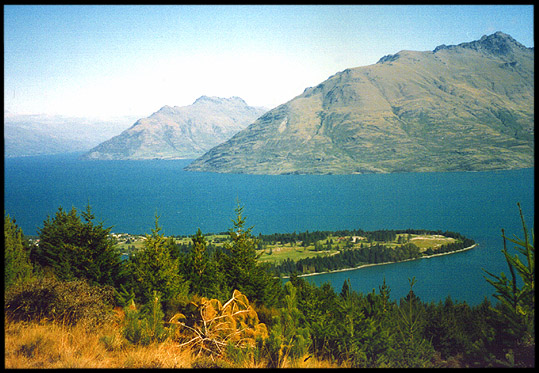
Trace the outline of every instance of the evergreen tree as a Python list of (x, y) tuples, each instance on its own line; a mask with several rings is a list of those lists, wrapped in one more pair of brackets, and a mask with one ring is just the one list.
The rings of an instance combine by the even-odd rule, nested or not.
[(179, 272), (179, 268), (178, 259), (172, 259), (170, 253), (174, 244), (173, 240), (166, 239), (161, 232), (158, 221), (159, 217), (155, 215), (155, 227), (151, 231), (151, 235), (146, 234), (145, 237), (144, 247), (135, 254), (130, 257), (128, 264), (128, 269), (131, 279), (131, 287), (139, 303), (145, 304), (152, 301), (157, 295), (160, 299), (164, 305), (174, 299), (187, 293), (188, 285)]
[(186, 270), (190, 286), (190, 292), (209, 298), (221, 298), (222, 293), (221, 288), (223, 274), (218, 267), (218, 262), (211, 257), (208, 251), (207, 241), (199, 228), (196, 234), (191, 237), (192, 245), (187, 260)]
[[(529, 236), (528, 230), (519, 204), (518, 204), (523, 231), (524, 239), (509, 239), (502, 228), (503, 247), (502, 252), (509, 267), (510, 279), (503, 273), (498, 276), (485, 270), (490, 277), (485, 279), (496, 289), (494, 296), (501, 302), (494, 310), (504, 327), (501, 333), (505, 334), (504, 343), (504, 351), (509, 361), (508, 365), (523, 366), (534, 366), (535, 362), (535, 276), (534, 235)], [(507, 240), (517, 245), (515, 249), (524, 257), (524, 262), (517, 254), (511, 255), (507, 248)], [(517, 278), (521, 281), (522, 285), (517, 284)]]
[(5, 215), (4, 224), (4, 290), (19, 281), (30, 277), (32, 273), (32, 266), (29, 261), (29, 252), (24, 243), (24, 238), (22, 230), (11, 219), (9, 215)]
[(413, 291), (413, 287), (415, 283), (415, 278), (409, 279), (410, 285), (410, 290), (407, 296), (401, 302), (398, 315), (397, 326), (399, 332), (398, 337), (400, 358), (397, 367), (431, 367), (434, 350), (429, 342), (422, 337), (425, 322), (424, 317), (424, 311), (420, 301)]
[(114, 285), (120, 280), (121, 272), (121, 255), (115, 247), (116, 242), (110, 235), (111, 228), (104, 228), (102, 222), (94, 224), (95, 217), (91, 212), (91, 208), (88, 203), (86, 210), (81, 215), (85, 222), (77, 215), (77, 211), (74, 207), (67, 213), (60, 206), (54, 218), (48, 217), (43, 226), (39, 231), (39, 245), (31, 253), (31, 259), (47, 271), (51, 271), (61, 280), (86, 279), (93, 283)]
[(281, 290), (281, 286), (278, 279), (273, 279), (265, 266), (258, 264), (258, 257), (256, 251), (256, 239), (251, 235), (252, 227), (245, 227), (246, 220), (243, 215), (243, 206), (238, 205), (235, 210), (236, 214), (236, 220), (233, 220), (234, 227), (229, 230), (229, 241), (225, 243), (225, 254), (221, 257), (223, 269), (228, 287), (231, 291), (236, 289), (253, 301), (266, 303), (266, 305), (273, 305), (277, 300), (278, 294)]
[(269, 338), (266, 342), (266, 347), (268, 351), (269, 362), (268, 367), (273, 368), (281, 368), (286, 360), (290, 360), (294, 361), (304, 356), (308, 351), (311, 338), (302, 313), (298, 310), (297, 295), (296, 297), (297, 289), (290, 281), (285, 284), (284, 307), (280, 309), (279, 315), (273, 317)]

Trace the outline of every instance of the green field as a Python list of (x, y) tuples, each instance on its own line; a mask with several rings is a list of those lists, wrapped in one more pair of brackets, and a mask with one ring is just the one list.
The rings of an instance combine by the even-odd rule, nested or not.
[[(263, 242), (263, 249), (257, 251), (259, 262), (278, 263), (287, 259), (294, 261), (310, 257), (334, 255), (344, 248), (357, 249), (362, 245), (381, 244), (387, 247), (395, 247), (402, 244), (402, 242), (410, 242), (417, 246), (422, 252), (430, 248), (434, 250), (444, 244), (455, 242), (454, 238), (446, 237), (439, 235), (425, 234), (427, 235), (407, 234), (398, 234), (396, 240), (390, 242), (384, 241), (376, 241), (368, 242), (357, 236), (354, 243), (350, 244), (352, 237), (348, 236), (341, 237), (331, 236), (326, 239), (317, 242), (319, 249), (315, 250), (315, 245), (311, 245), (303, 247), (301, 241), (283, 244), (280, 242), (271, 243)], [(117, 246), (122, 253), (125, 253), (138, 250), (144, 246), (144, 236), (119, 235)], [(206, 238), (207, 243), (221, 248), (227, 240), (229, 235), (207, 235)], [(188, 245), (191, 241), (191, 237), (173, 238), (177, 244)], [(327, 249), (328, 241), (331, 245), (331, 249)]]
[[(271, 245), (267, 245), (259, 257), (260, 262), (267, 262), (276, 263), (288, 259), (295, 261), (306, 258), (311, 257), (330, 255), (334, 255), (346, 247), (346, 243), (352, 238), (348, 236), (343, 237), (329, 237), (325, 240), (318, 241), (324, 248), (329, 240), (333, 241), (332, 250), (325, 250), (315, 251), (314, 245), (302, 247), (300, 241), (294, 245), (290, 244), (282, 245), (278, 243)], [(372, 245), (381, 244), (387, 247), (395, 247), (399, 245), (399, 237), (406, 241), (409, 237), (411, 243), (417, 246), (422, 252), (430, 248), (434, 250), (444, 244), (455, 242), (455, 238), (446, 237), (439, 235), (434, 235), (398, 234), (397, 239), (391, 242), (374, 241), (369, 243), (365, 241), (359, 240), (350, 248), (359, 248), (361, 244), (367, 245), (374, 244)]]

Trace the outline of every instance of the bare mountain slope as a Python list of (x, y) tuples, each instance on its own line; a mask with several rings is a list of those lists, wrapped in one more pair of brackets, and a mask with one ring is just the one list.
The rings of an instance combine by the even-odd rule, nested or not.
[(223, 98), (202, 96), (191, 105), (180, 107), (165, 106), (147, 118), (140, 119), (131, 127), (120, 134), (102, 143), (85, 154), (83, 158), (90, 159), (169, 159), (196, 158), (213, 147), (225, 141), (254, 121), (267, 110), (266, 109), (248, 106), (240, 97)]
[(404, 51), (381, 58), (377, 64), (344, 70), (286, 103), (271, 110), (223, 144), (217, 146), (189, 165), (186, 170), (234, 173), (275, 174), (343, 174), (377, 172), (413, 172), (504, 169), (533, 167), (534, 149), (534, 49), (523, 46), (508, 35), (498, 32), (473, 42), (450, 46), (443, 45), (426, 52)]

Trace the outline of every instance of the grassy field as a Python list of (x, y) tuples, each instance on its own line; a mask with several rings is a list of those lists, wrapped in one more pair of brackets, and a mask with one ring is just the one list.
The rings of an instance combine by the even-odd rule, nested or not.
[(282, 261), (288, 259), (295, 261), (306, 258), (310, 257), (330, 255), (334, 255), (338, 253), (338, 250), (330, 250), (314, 251), (314, 246), (303, 247), (299, 246), (275, 245), (270, 245), (264, 250), (258, 252), (262, 254), (259, 258), (259, 261), (264, 262), (269, 262), (274, 263)]
[(455, 242), (456, 241), (454, 238), (446, 237), (439, 235), (412, 235), (410, 242), (414, 244), (419, 247), (421, 251), (425, 251), (426, 249), (431, 248), (435, 250), (442, 245)]
[[(68, 369), (140, 368), (266, 368), (268, 363), (262, 359), (255, 360), (251, 358), (240, 361), (231, 357), (224, 356), (214, 361), (197, 355), (196, 352), (186, 347), (180, 347), (178, 343), (169, 338), (162, 342), (148, 345), (135, 345), (128, 342), (122, 335), (122, 324), (119, 320), (91, 329), (83, 324), (69, 326), (44, 320), (33, 322), (14, 322), (5, 317), (4, 328), (4, 340), (5, 346), (4, 367), (10, 369)], [(339, 366), (331, 362), (305, 356), (295, 361), (285, 361), (282, 368), (347, 368), (346, 363)]]
[[(329, 237), (325, 240), (321, 240), (320, 242), (324, 248), (328, 241), (332, 241), (332, 250), (327, 250), (315, 251), (314, 245), (302, 247), (300, 241), (294, 245), (290, 244), (282, 245), (278, 243), (273, 245), (267, 245), (259, 260), (263, 262), (269, 262), (276, 263), (288, 259), (295, 261), (305, 258), (318, 256), (333, 255), (337, 254), (339, 250), (346, 247), (346, 242), (350, 240), (350, 237)], [(411, 243), (419, 247), (421, 253), (431, 247), (434, 251), (442, 245), (455, 242), (455, 238), (446, 237), (439, 235), (416, 235), (398, 234), (396, 240), (391, 242), (372, 242), (372, 244), (381, 244), (391, 248), (400, 245), (399, 238), (401, 235), (404, 242), (409, 238)], [(361, 244), (370, 245), (364, 241), (357, 240), (352, 248), (358, 249)]]
[[(294, 261), (306, 258), (320, 256), (334, 255), (347, 246), (347, 242), (349, 248), (360, 248), (361, 244), (366, 245), (371, 245), (366, 241), (358, 238), (352, 246), (348, 243), (352, 238), (348, 236), (341, 237), (331, 236), (326, 239), (321, 240), (317, 243), (324, 249), (315, 250), (315, 245), (311, 245), (303, 247), (301, 241), (283, 244), (280, 242), (270, 243), (264, 243), (262, 250), (257, 250), (260, 262), (278, 263), (287, 259)], [(381, 244), (388, 247), (395, 247), (401, 245), (398, 241), (414, 243), (422, 252), (430, 248), (434, 250), (445, 244), (455, 242), (454, 238), (437, 235), (428, 234), (424, 235), (410, 234), (397, 234), (397, 238), (391, 242), (383, 242), (373, 241), (372, 245)], [(125, 235), (118, 238), (118, 247), (123, 253), (134, 247), (136, 251), (144, 246), (144, 236), (129, 236)], [(206, 240), (208, 244), (213, 244), (220, 248), (228, 238), (228, 235), (206, 235)], [(191, 237), (174, 238), (176, 244), (182, 244), (187, 245), (191, 243)], [(331, 249), (326, 249), (329, 241), (331, 244)]]

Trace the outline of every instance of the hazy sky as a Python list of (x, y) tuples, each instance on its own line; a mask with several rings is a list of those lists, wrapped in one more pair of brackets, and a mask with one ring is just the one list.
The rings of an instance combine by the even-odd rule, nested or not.
[(165, 105), (176, 106), (188, 105), (201, 95), (226, 97), (239, 96), (250, 105), (272, 108), (301, 94), (306, 87), (317, 85), (332, 75), (347, 68), (374, 64), (383, 56), (405, 50), (427, 51), (441, 44), (449, 45), (472, 41), (497, 31), (505, 32), (527, 47), (533, 47), (533, 6), (450, 5), (446, 6), (274, 6), (186, 6), (182, 5), (170, 6), (4, 6), (4, 94), (5, 112), (24, 114), (56, 114), (72, 116), (107, 116), (132, 115), (145, 118)]

